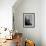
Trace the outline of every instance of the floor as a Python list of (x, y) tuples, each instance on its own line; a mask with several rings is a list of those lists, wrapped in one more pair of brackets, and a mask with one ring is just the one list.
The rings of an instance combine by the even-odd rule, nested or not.
[(11, 40), (6, 40), (6, 42), (2, 43), (0, 46), (16, 46), (15, 41), (15, 39)]
[[(0, 39), (0, 46), (16, 46), (17, 45), (17, 46), (20, 45), (20, 46), (23, 46), (23, 43), (22, 43), (22, 37), (20, 37), (21, 36), (21, 33), (16, 33), (17, 34), (12, 37), (13, 39), (10, 40), (6, 40), (6, 39)], [(3, 42), (4, 40), (6, 40), (6, 42)], [(19, 45), (18, 42), (19, 42)], [(3, 43), (2, 42), (3, 42)]]

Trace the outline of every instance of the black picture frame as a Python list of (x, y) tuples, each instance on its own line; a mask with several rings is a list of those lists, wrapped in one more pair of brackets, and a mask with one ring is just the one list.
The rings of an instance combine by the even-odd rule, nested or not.
[(35, 13), (23, 13), (23, 27), (30, 28), (34, 28), (35, 26)]

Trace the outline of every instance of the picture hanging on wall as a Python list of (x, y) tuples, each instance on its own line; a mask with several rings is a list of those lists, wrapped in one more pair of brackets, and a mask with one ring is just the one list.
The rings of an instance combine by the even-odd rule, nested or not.
[(33, 28), (35, 27), (35, 13), (23, 13), (23, 27), (25, 27), (30, 28), (28, 27)]

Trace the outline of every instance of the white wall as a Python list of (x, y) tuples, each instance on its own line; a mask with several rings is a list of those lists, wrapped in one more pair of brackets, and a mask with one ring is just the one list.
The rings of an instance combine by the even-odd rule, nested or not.
[(12, 28), (12, 7), (16, 1), (17, 0), (0, 0), (0, 27), (6, 27), (10, 29)]
[(40, 16), (41, 20), (40, 18), (41, 23), (40, 21), (41, 25), (40, 23), (41, 27), (40, 30), (41, 28), (41, 36), (42, 40), (41, 38), (42, 42), (42, 46), (46, 46), (46, 0), (42, 0), (41, 3), (41, 18)]
[[(23, 33), (23, 37), (26, 38), (31, 39), (35, 41), (36, 46), (41, 46), (41, 35), (40, 31), (41, 33), (40, 28), (40, 19), (41, 13), (40, 15), (41, 5), (41, 1), (39, 0), (23, 0), (23, 2), (21, 2), (16, 8), (16, 5), (14, 5), (15, 7), (13, 9), (15, 22), (15, 29), (19, 31), (17, 32), (22, 32)], [(23, 13), (35, 13), (35, 28), (24, 28), (23, 25)]]

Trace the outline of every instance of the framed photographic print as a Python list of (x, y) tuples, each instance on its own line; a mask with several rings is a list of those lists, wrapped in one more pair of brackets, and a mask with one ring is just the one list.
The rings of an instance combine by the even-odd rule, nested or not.
[(23, 26), (26, 27), (34, 28), (35, 26), (35, 13), (23, 13)]

